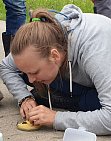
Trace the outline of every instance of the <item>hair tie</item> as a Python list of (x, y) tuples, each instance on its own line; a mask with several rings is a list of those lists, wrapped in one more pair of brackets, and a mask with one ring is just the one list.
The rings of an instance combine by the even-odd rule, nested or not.
[(39, 18), (32, 18), (32, 22), (37, 21), (41, 21), (41, 19)]

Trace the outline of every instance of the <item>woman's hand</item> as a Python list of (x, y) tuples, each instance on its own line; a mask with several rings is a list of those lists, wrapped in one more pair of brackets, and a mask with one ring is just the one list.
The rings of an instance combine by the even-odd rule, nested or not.
[(28, 120), (29, 119), (28, 114), (31, 109), (37, 106), (37, 104), (33, 98), (28, 98), (24, 100), (21, 105), (20, 109), (20, 113), (22, 117)]
[(55, 119), (56, 111), (54, 111), (42, 105), (38, 105), (40, 106), (37, 106), (31, 109), (29, 113), (29, 121), (33, 122), (34, 125), (45, 125), (49, 126), (53, 125), (54, 119)]

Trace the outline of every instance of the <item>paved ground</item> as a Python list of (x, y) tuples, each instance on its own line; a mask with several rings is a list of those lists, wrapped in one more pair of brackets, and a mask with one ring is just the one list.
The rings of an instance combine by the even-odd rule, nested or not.
[[(5, 86), (0, 79), (0, 89), (2, 92), (4, 96), (4, 99), (1, 101), (0, 106), (0, 131), (3, 133), (4, 141), (38, 141), (62, 141), (63, 136), (64, 132), (55, 131), (55, 130), (48, 128), (44, 127), (41, 129), (37, 131), (30, 132), (26, 132), (17, 130), (16, 126), (17, 122), (21, 121), (21, 118), (19, 114), (19, 110), (17, 106), (17, 101), (13, 99), (12, 95), (10, 94)], [(109, 141), (111, 140), (111, 136), (99, 136), (101, 137), (97, 137), (97, 141)], [(1, 37), (1, 33), (5, 30), (5, 23), (6, 22), (0, 21), (0, 37)], [(4, 55), (3, 50), (1, 38), (0, 38), (0, 61), (1, 61)]]

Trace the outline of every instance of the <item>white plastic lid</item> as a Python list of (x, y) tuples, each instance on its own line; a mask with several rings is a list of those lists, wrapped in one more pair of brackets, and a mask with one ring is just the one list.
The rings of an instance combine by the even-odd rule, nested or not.
[(1, 132), (0, 135), (0, 141), (3, 141), (3, 136)]
[(76, 129), (72, 128), (67, 128), (65, 131), (63, 139), (63, 141), (96, 141), (96, 135), (95, 134), (84, 130), (84, 127), (82, 131), (81, 129), (83, 128)]

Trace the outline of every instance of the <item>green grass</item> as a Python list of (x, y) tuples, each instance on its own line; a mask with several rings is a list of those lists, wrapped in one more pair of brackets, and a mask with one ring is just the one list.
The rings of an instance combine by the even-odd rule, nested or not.
[[(31, 9), (35, 9), (39, 7), (51, 9), (61, 10), (61, 9), (64, 5), (69, 4), (71, 3), (76, 5), (80, 7), (81, 8), (83, 12), (89, 12), (87, 13), (93, 12), (93, 5), (91, 1), (92, 0), (26, 0), (27, 14), (27, 19), (29, 19), (28, 14), (29, 10)], [(0, 20), (5, 20), (5, 7), (2, 0), (0, 0)]]
[(0, 20), (5, 20), (5, 8), (2, 0), (0, 0)]

